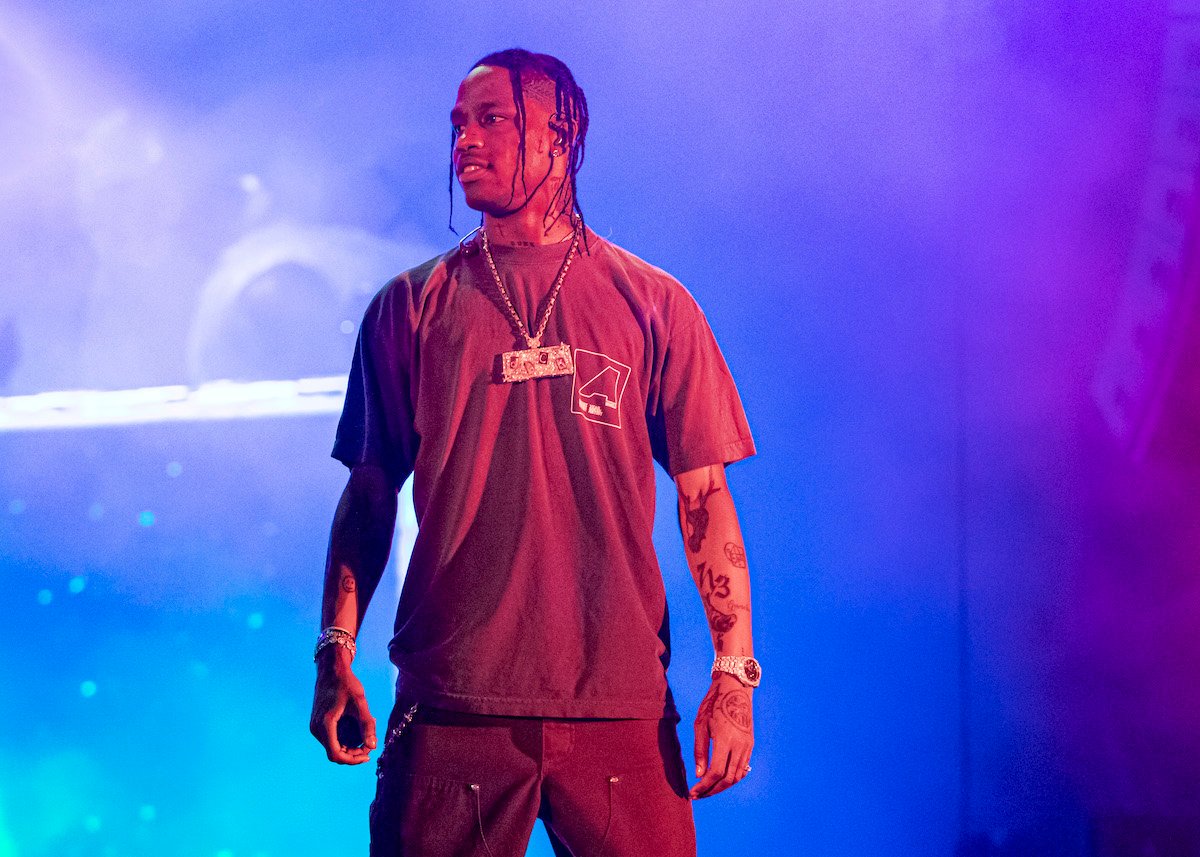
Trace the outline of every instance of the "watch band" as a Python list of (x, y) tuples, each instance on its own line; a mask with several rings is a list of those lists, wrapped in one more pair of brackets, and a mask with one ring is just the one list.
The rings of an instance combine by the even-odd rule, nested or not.
[(712, 676), (719, 672), (732, 675), (745, 685), (753, 688), (759, 686), (761, 679), (761, 666), (755, 658), (744, 656), (720, 656), (715, 658), (712, 668)]

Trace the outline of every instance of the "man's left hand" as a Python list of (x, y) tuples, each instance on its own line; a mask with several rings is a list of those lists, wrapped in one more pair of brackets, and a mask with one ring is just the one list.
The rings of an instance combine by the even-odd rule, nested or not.
[[(749, 770), (749, 761), (754, 742), (752, 705), (753, 689), (743, 685), (733, 676), (723, 673), (718, 673), (700, 706), (695, 723), (695, 750), (696, 773), (700, 780), (689, 791), (691, 799), (705, 798), (723, 791), (741, 780)], [(711, 760), (709, 753), (711, 743)]]

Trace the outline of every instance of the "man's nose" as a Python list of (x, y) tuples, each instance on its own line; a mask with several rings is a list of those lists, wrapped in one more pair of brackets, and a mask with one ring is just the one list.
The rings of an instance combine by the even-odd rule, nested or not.
[(479, 148), (482, 144), (478, 127), (472, 124), (468, 124), (463, 126), (455, 142), (455, 150), (462, 152), (472, 148)]

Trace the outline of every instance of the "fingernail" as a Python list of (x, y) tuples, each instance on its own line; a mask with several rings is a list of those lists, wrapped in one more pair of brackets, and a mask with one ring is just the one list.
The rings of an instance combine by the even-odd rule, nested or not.
[(698, 777), (703, 775), (703, 765), (697, 764), (695, 769), (696, 775)]

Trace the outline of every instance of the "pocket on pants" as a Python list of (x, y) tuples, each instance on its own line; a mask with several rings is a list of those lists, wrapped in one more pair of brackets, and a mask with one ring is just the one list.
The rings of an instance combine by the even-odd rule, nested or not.
[(491, 857), (482, 822), (482, 785), (412, 774), (390, 768), (384, 771), (377, 784), (376, 796), (370, 808), (371, 857)]
[(695, 835), (691, 803), (672, 788), (662, 763), (608, 776), (608, 821), (597, 856), (604, 855), (654, 855), (658, 857), (693, 857), (695, 853)]

